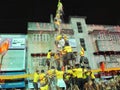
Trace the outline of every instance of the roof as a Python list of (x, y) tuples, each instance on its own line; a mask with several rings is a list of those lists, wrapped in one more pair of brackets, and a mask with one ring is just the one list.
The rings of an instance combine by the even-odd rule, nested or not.
[(30, 31), (31, 30), (37, 31), (38, 30), (42, 30), (47, 31), (45, 30), (49, 31), (47, 30), (53, 31), (54, 29), (54, 25), (51, 23), (46, 23), (34, 22), (28, 22), (28, 28), (26, 28)]

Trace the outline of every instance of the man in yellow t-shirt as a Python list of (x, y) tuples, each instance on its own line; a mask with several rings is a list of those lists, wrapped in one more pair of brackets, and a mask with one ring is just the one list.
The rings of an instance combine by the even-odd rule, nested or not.
[(57, 90), (65, 88), (63, 89), (66, 90), (66, 85), (64, 80), (63, 79), (64, 71), (61, 71), (60, 67), (56, 72), (57, 84)]
[(46, 75), (44, 71), (45, 70), (41, 70), (40, 77), (39, 76), (40, 80), (40, 90), (48, 90), (48, 81), (46, 77)]
[(58, 48), (59, 41), (62, 39), (62, 35), (57, 35), (55, 38), (55, 44)]
[(55, 17), (54, 22), (54, 26), (56, 30), (60, 30), (59, 29), (61, 23), (59, 18)]
[(84, 53), (85, 55), (84, 49), (85, 48), (81, 47), (80, 56), (80, 65), (83, 69), (84, 67), (84, 61), (83, 63), (84, 57)]
[(75, 60), (75, 56), (74, 56), (72, 47), (70, 46), (68, 42), (65, 44), (64, 51), (66, 51), (66, 59), (68, 63), (70, 66), (74, 66)]
[(58, 52), (54, 54), (54, 61), (55, 59), (56, 68), (61, 68), (61, 64), (60, 55), (60, 53)]
[(69, 88), (71, 83), (73, 84), (72, 80), (73, 81), (72, 75), (73, 75), (72, 67), (68, 66), (66, 71), (65, 72), (64, 76), (64, 80), (66, 84), (67, 88)]
[(85, 74), (86, 78), (86, 79), (90, 79), (94, 81), (95, 80), (95, 76), (93, 72), (92, 72), (90, 67), (89, 67), (86, 72)]
[(33, 85), (35, 90), (38, 90), (38, 85), (39, 75), (39, 71), (37, 69), (36, 72), (34, 74), (33, 81)]
[(83, 72), (82, 68), (79, 67), (79, 64), (76, 64), (75, 66), (75, 70), (74, 68), (73, 71), (75, 74), (76, 72), (77, 84), (80, 90), (83, 90)]
[(46, 63), (48, 67), (48, 69), (50, 69), (50, 65), (52, 53), (50, 49), (47, 54), (47, 58)]
[(56, 81), (55, 77), (56, 73), (56, 70), (54, 66), (52, 66), (50, 70), (47, 71), (47, 74), (50, 80), (50, 90), (52, 90), (53, 87), (52, 86), (53, 84), (56, 85)]
[(55, 76), (56, 70), (54, 66), (52, 66), (50, 70), (47, 71), (47, 76), (48, 74), (49, 78), (51, 78)]
[(62, 38), (62, 35), (58, 35), (58, 37), (57, 35), (55, 40), (58, 41)]

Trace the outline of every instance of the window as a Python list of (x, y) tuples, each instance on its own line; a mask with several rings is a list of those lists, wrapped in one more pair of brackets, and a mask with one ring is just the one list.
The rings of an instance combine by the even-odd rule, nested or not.
[(37, 34), (37, 41), (39, 41), (39, 34)]
[(81, 33), (83, 32), (82, 29), (81, 23), (79, 22), (77, 22), (77, 24), (78, 32)]
[(80, 43), (81, 45), (84, 49), (86, 52), (86, 48), (84, 38), (80, 38)]

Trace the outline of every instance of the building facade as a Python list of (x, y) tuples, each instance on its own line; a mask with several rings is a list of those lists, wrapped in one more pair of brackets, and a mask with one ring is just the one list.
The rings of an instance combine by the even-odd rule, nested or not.
[[(104, 25), (94, 25), (86, 24), (86, 17), (82, 17), (75, 16), (71, 17), (70, 18), (69, 23), (62, 24), (61, 27), (62, 32), (68, 36), (69, 40), (69, 42), (73, 48), (74, 53), (75, 52), (78, 52), (78, 60), (80, 57), (80, 50), (81, 46), (84, 47), (85, 53), (85, 55), (88, 59), (90, 63), (91, 68), (94, 69), (98, 69), (99, 67), (99, 63), (103, 61), (107, 64), (106, 65), (107, 68), (112, 67), (119, 67), (120, 59), (119, 51), (120, 43), (119, 39), (120, 37), (120, 26)], [(46, 52), (50, 49), (54, 51), (53, 52), (56, 50), (54, 44), (56, 33), (54, 26), (54, 25), (52, 22), (48, 23), (30, 22), (28, 24), (28, 56), (30, 60), (32, 58), (32, 54), (37, 54), (48, 53)], [(39, 56), (39, 54), (37, 58), (41, 58)]]

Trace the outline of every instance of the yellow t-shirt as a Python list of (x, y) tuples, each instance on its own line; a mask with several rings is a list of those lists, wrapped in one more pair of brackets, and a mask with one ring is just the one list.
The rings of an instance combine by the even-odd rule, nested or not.
[(62, 71), (56, 71), (56, 78), (59, 79), (63, 79), (63, 76), (64, 72)]
[(56, 18), (59, 19), (60, 19), (60, 14), (58, 13), (56, 13)]
[(71, 76), (72, 74), (73, 76), (73, 72), (71, 69), (69, 70), (66, 71), (67, 76), (66, 74), (66, 78), (68, 81)]
[(67, 39), (69, 38), (65, 35), (63, 36), (65, 41), (69, 40)]
[(84, 48), (82, 46), (81, 51), (84, 52)]
[(76, 73), (76, 77), (79, 78), (83, 78), (82, 68), (76, 68), (78, 69), (74, 69), (72, 70)]
[(59, 41), (62, 37), (62, 35), (58, 35), (56, 38), (56, 41)]
[(72, 52), (73, 51), (71, 46), (65, 46), (64, 49), (67, 53), (70, 52)]
[(46, 74), (45, 73), (41, 73), (39, 79), (40, 77), (40, 83), (43, 84), (45, 83), (45, 78)]
[(62, 3), (59, 1), (57, 6), (58, 8), (58, 10), (63, 7)]
[(60, 51), (61, 55), (65, 55), (66, 53), (66, 51), (64, 50), (62, 50)]
[(35, 72), (34, 74), (33, 81), (34, 82), (38, 82), (39, 78), (39, 74)]
[(54, 22), (55, 24), (56, 25), (60, 26), (60, 22), (58, 20)]
[(93, 79), (95, 79), (95, 76), (92, 72), (91, 77)]
[(84, 52), (82, 51), (80, 51), (80, 56), (84, 56)]
[(47, 59), (50, 59), (51, 57), (51, 52), (48, 52), (47, 55)]
[(49, 86), (48, 85), (44, 85), (46, 86), (40, 87), (40, 90), (49, 90)]
[(75, 78), (76, 76), (76, 72), (73, 72), (72, 77)]
[(56, 71), (55, 69), (51, 69), (47, 71), (47, 75), (48, 74), (50, 78), (55, 75)]
[(85, 80), (86, 76), (87, 69), (84, 69), (83, 74), (83, 80), (84, 78)]
[(54, 57), (55, 61), (56, 60), (60, 58), (58, 54), (55, 54)]
[(66, 71), (66, 73), (71, 74), (73, 74), (73, 71), (70, 69)]
[(86, 75), (86, 77), (89, 76), (93, 79), (95, 79), (95, 77), (93, 73), (91, 72), (87, 72)]

